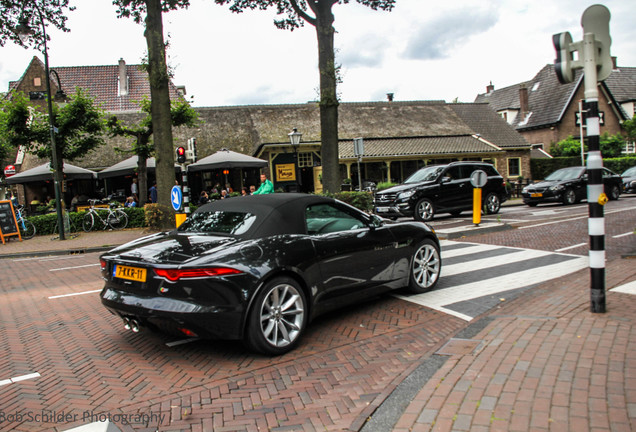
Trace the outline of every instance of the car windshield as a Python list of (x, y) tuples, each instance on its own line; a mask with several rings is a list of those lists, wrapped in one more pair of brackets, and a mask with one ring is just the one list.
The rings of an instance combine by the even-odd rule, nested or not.
[(431, 167), (426, 167), (419, 170), (406, 179), (405, 184), (409, 184), (422, 182), (427, 181), (432, 181), (436, 180), (445, 167), (443, 166), (429, 166)]
[(246, 233), (256, 220), (256, 215), (246, 212), (234, 212), (214, 211), (212, 212), (195, 212), (178, 227), (178, 232), (193, 232), (200, 233), (240, 235)]
[(578, 178), (583, 173), (584, 168), (578, 167), (568, 168), (560, 169), (552, 173), (544, 179), (550, 181), (555, 181), (572, 180)]
[(631, 177), (636, 176), (636, 166), (635, 166), (628, 169), (624, 172), (623, 171), (622, 176), (627, 177)]

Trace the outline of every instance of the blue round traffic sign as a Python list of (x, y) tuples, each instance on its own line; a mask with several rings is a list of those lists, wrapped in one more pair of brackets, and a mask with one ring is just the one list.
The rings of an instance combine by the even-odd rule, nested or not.
[(176, 211), (180, 210), (181, 206), (182, 206), (183, 194), (180, 186), (175, 185), (171, 190), (171, 203), (174, 210)]

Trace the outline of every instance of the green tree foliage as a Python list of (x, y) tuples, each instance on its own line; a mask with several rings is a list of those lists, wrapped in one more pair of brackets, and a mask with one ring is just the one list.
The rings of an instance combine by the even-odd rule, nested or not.
[[(43, 53), (44, 37), (42, 26), (40, 22), (40, 14), (46, 25), (54, 27), (65, 32), (71, 31), (66, 26), (67, 17), (65, 15), (65, 10), (72, 11), (76, 8), (69, 6), (69, 0), (53, 0), (49, 1), (39, 0), (24, 1), (10, 0), (0, 0), (0, 9), (2, 12), (0, 15), (0, 47), (5, 45), (7, 41), (11, 41), (17, 44), (25, 47), (32, 46)], [(20, 40), (15, 31), (16, 27), (23, 22), (31, 22), (34, 16), (38, 25), (32, 25), (31, 29), (33, 33), (29, 41), (25, 44)]]
[(166, 59), (162, 17), (162, 13), (189, 7), (189, 0), (112, 0), (118, 8), (117, 13), (119, 18), (131, 18), (137, 23), (145, 23), (145, 35), (148, 51), (148, 67), (151, 98), (151, 113), (156, 154), (156, 166), (158, 197), (158, 204), (162, 218), (159, 226), (166, 229), (174, 228), (174, 212), (170, 204), (170, 191), (175, 182), (171, 180), (174, 176), (174, 159), (169, 87), (169, 77)]
[[(603, 133), (600, 138), (600, 149), (603, 158), (612, 158), (620, 156), (621, 153), (625, 145), (625, 138), (620, 134), (611, 135), (608, 133)], [(552, 156), (559, 157), (581, 156), (581, 144), (579, 140), (569, 136), (568, 138), (557, 143), (552, 147), (550, 152)], [(588, 148), (586, 143), (584, 146), (584, 151), (587, 155)]]
[[(61, 108), (53, 104), (53, 123), (56, 128), (55, 140), (58, 153), (63, 159), (72, 161), (79, 158), (104, 143), (104, 115), (102, 111), (94, 106), (92, 99), (85, 93), (80, 88), (77, 93), (69, 98), (69, 102)], [(50, 126), (48, 115), (32, 109), (26, 96), (21, 93), (14, 93), (11, 99), (3, 102), (0, 117), (0, 142), (16, 148), (22, 146), (27, 152), (44, 159), (51, 159), (52, 154), (50, 134)]]
[[(559, 142), (552, 146), (550, 150), (550, 154), (555, 157), (559, 157), (576, 156), (581, 154), (581, 143), (578, 139), (574, 139), (572, 136), (568, 136), (568, 138)], [(587, 146), (585, 146), (585, 151), (587, 151)]]
[[(141, 103), (141, 110), (147, 114), (139, 123), (132, 125), (125, 125), (115, 116), (111, 116), (108, 121), (108, 127), (109, 131), (112, 136), (125, 136), (135, 138), (130, 150), (115, 149), (119, 151), (132, 153), (138, 156), (138, 164), (139, 190), (143, 192), (139, 194), (140, 205), (145, 204), (147, 187), (147, 168), (146, 159), (152, 156), (155, 152), (154, 143), (150, 140), (153, 133), (153, 122), (151, 112), (151, 103), (148, 99), (144, 99)], [(197, 125), (198, 115), (194, 109), (184, 100), (172, 101), (171, 108), (171, 124), (175, 127), (184, 126), (193, 127)]]
[(600, 138), (600, 150), (603, 158), (613, 158), (620, 157), (622, 152), (625, 147), (625, 137), (618, 133), (614, 135), (610, 135), (609, 133), (603, 133)]
[(632, 142), (636, 142), (636, 113), (633, 118), (624, 122), (623, 122), (622, 126), (626, 133), (627, 139)]
[[(66, 11), (72, 11), (76, 8), (69, 6), (69, 0), (56, 0), (47, 2), (40, 0), (25, 1), (9, 0), (0, 0), (0, 43), (0, 47), (4, 47), (8, 41), (27, 48), (31, 46), (44, 53), (45, 41), (50, 40), (47, 34), (45, 38), (43, 24), (66, 32), (70, 31), (65, 25), (68, 18), (64, 15)], [(5, 139), (8, 132), (7, 125), (2, 123), (4, 119), (0, 118), (0, 161), (7, 157), (11, 152), (12, 148)], [(21, 24), (27, 24), (31, 29), (32, 33), (30, 38), (26, 41), (21, 41), (15, 29)]]
[[(315, 27), (318, 41), (318, 58), (320, 89), (321, 151), (323, 170), (323, 186), (327, 192), (335, 192), (339, 190), (341, 181), (340, 176), (338, 152), (338, 99), (337, 95), (338, 67), (335, 60), (334, 41), (335, 29), (333, 25), (335, 19), (331, 8), (337, 4), (348, 4), (351, 0), (214, 0), (219, 5), (229, 4), (231, 11), (239, 13), (247, 9), (256, 9), (265, 10), (271, 7), (276, 9), (278, 14), (283, 17), (279, 20), (275, 20), (274, 24), (279, 28), (293, 30), (302, 26), (305, 22)], [(391, 11), (395, 4), (395, 0), (354, 0), (358, 3), (376, 10)]]

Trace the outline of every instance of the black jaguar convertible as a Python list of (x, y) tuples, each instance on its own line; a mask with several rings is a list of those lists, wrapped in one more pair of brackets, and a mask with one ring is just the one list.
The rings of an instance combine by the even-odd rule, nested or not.
[(242, 339), (252, 350), (271, 355), (282, 354), (294, 348), (311, 319), (319, 314), (391, 290), (405, 287), (416, 293), (428, 291), (437, 283), (441, 270), (440, 247), (436, 235), (428, 225), (420, 222), (393, 223), (365, 213), (337, 200), (314, 195), (282, 193), (241, 197), (213, 202), (202, 206), (175, 230), (148, 236), (121, 246), (102, 255), (100, 259), (105, 286), (100, 295), (104, 306), (123, 320), (126, 328), (137, 331), (144, 326), (188, 336), (218, 339)]

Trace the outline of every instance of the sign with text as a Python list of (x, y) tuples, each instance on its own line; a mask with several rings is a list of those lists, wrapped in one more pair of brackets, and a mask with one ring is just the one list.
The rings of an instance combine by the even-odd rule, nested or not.
[(281, 182), (296, 181), (296, 172), (294, 164), (279, 164), (275, 166), (276, 168), (276, 182)]
[(0, 201), (0, 236), (4, 245), (5, 241), (5, 237), (16, 235), (21, 239), (21, 236), (19, 231), (16, 217), (12, 202), (7, 200), (5, 201)]

